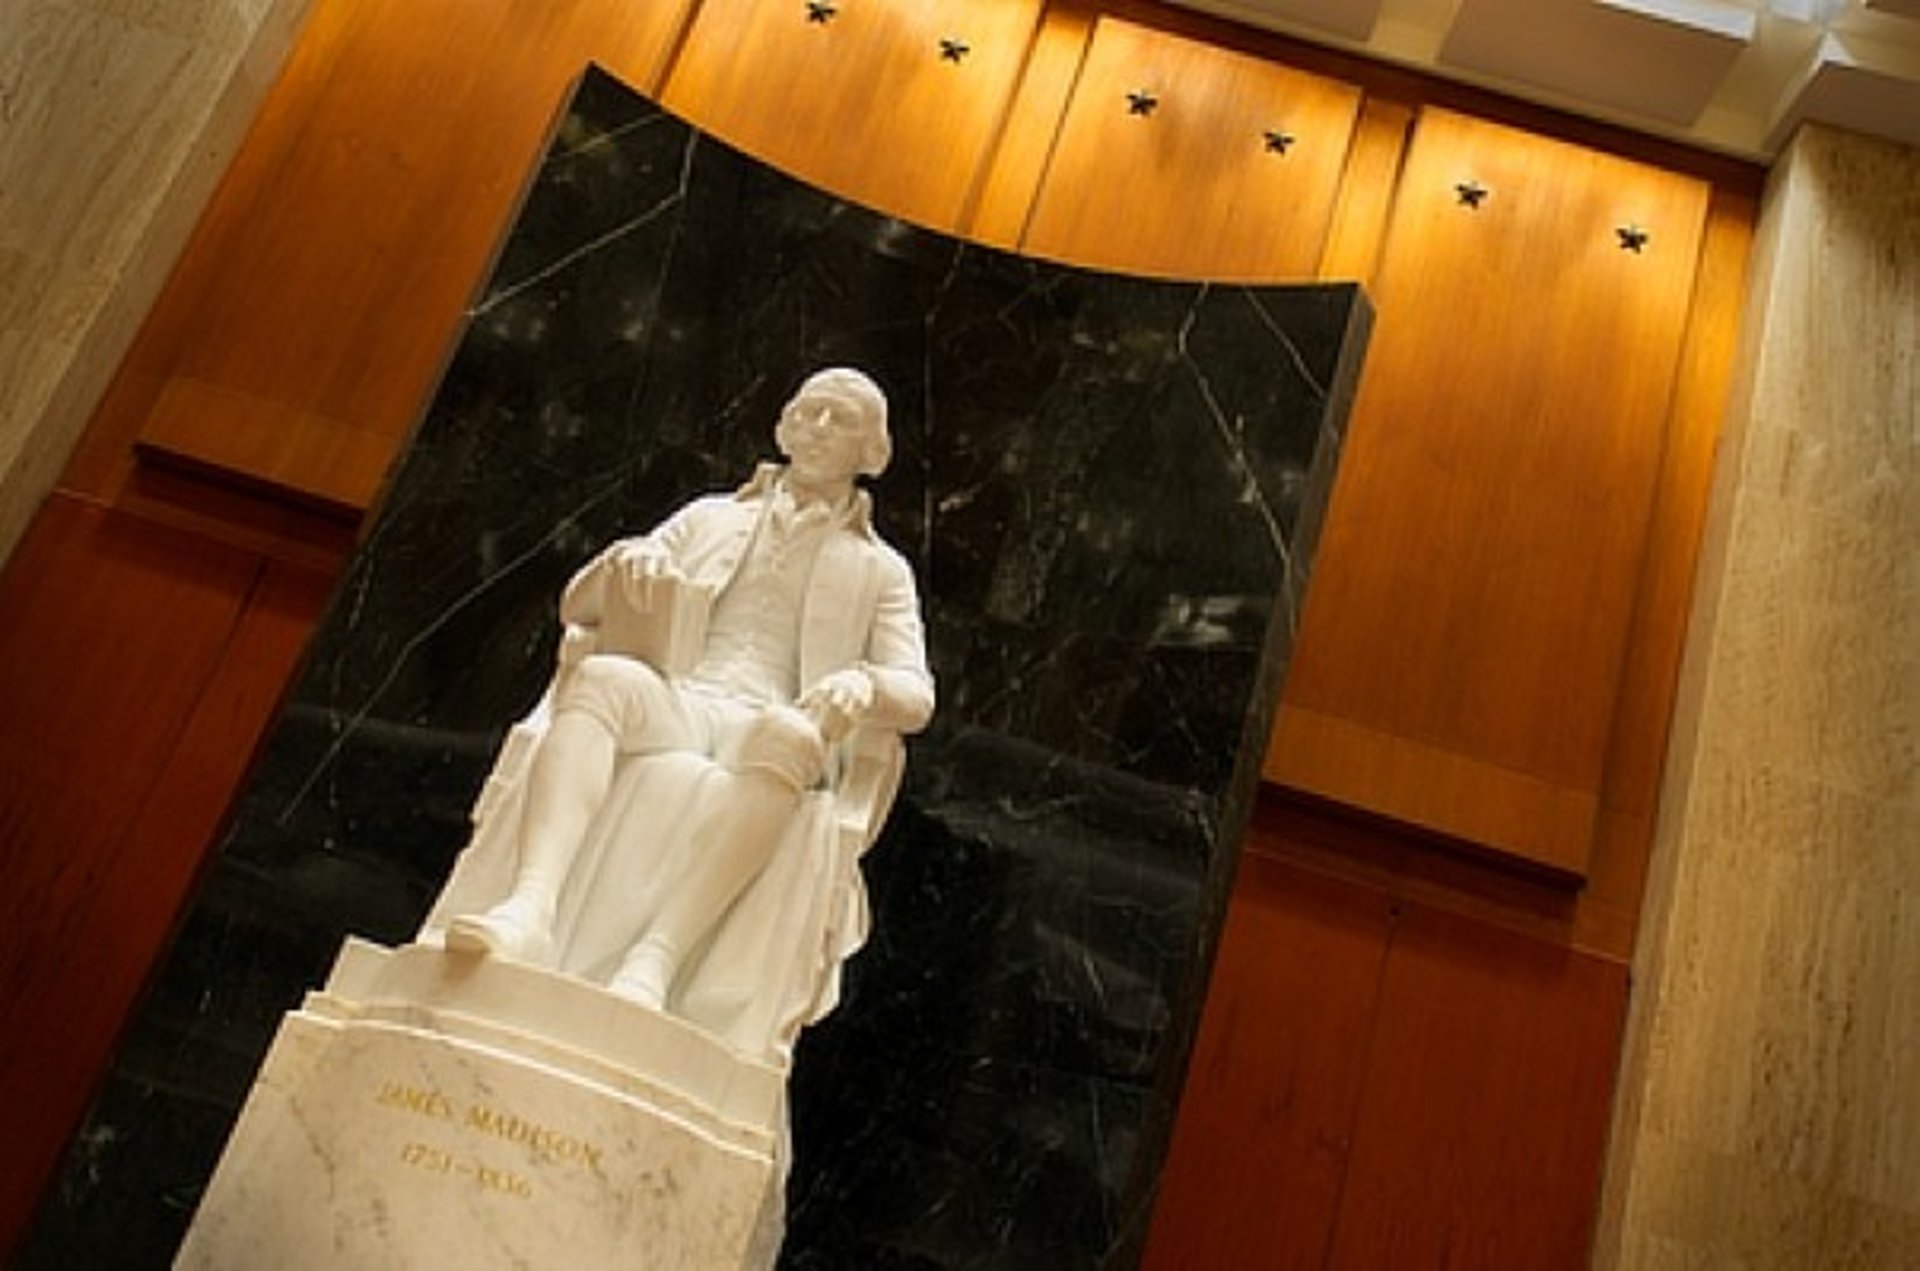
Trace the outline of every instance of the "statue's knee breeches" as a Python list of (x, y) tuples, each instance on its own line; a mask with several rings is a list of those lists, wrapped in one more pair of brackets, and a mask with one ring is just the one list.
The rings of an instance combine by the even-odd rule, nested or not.
[(651, 666), (636, 659), (618, 655), (593, 654), (576, 663), (557, 690), (554, 701), (555, 715), (571, 713), (591, 718), (607, 729), (622, 750), (632, 751), (689, 745), (694, 739), (680, 735), (688, 731), (677, 691)]
[(722, 766), (740, 773), (764, 773), (799, 791), (811, 788), (820, 782), (827, 762), (826, 745), (816, 724), (797, 708), (784, 705), (756, 707), (694, 694), (687, 698), (648, 664), (625, 656), (594, 654), (576, 664), (556, 692), (553, 705), (555, 715), (589, 718), (608, 731), (622, 752), (637, 753), (677, 750), (711, 754)]
[(727, 766), (741, 772), (759, 772), (773, 777), (797, 791), (809, 789), (820, 783), (826, 764), (826, 747), (819, 729), (809, 717), (791, 706), (771, 706), (760, 709), (743, 727), (729, 753), (722, 757)]

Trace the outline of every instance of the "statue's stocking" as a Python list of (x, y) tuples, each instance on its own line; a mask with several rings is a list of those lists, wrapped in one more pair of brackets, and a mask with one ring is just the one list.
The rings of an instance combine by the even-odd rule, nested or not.
[(591, 822), (607, 796), (617, 756), (617, 743), (604, 724), (589, 714), (562, 712), (553, 719), (532, 761), (522, 822), (521, 849), (512, 894), (540, 907), (549, 923), (564, 881)]
[(680, 872), (663, 890), (665, 899), (643, 938), (628, 956), (612, 985), (616, 992), (656, 1007), (662, 1004), (685, 953), (705, 937), (739, 895), (766, 868), (800, 799), (792, 783), (764, 769), (737, 772), (718, 768), (709, 774), (701, 793), (706, 809), (690, 835)]
[(591, 821), (606, 796), (617, 755), (617, 740), (597, 718), (583, 713), (563, 712), (554, 718), (533, 757), (522, 815), (519, 856), (510, 895), (484, 914), (457, 917), (448, 927), (447, 942), (453, 948), (544, 963), (552, 960), (552, 930), (559, 893)]

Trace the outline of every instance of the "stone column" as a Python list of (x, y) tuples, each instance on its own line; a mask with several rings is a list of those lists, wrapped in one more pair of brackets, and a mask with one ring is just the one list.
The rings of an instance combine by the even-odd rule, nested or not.
[(1920, 228), (1920, 152), (1831, 130), (1806, 128), (1776, 166), (1763, 212), (1740, 378), (1724, 436), (1648, 900), (1596, 1266), (1634, 1269), (1920, 1266), (1920, 802)]

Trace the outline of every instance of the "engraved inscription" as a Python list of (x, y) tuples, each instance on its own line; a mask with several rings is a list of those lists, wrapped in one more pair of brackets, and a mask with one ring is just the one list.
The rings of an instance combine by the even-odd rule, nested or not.
[(375, 1101), (380, 1105), (452, 1122), (456, 1118), (453, 1102), (437, 1090), (419, 1088), (406, 1083), (389, 1081), (382, 1084)]
[(525, 1121), (514, 1115), (476, 1104), (468, 1107), (465, 1122), (468, 1128), (494, 1135), (507, 1141), (524, 1145), (541, 1163), (578, 1163), (598, 1173), (601, 1166), (601, 1153), (599, 1148), (576, 1137), (548, 1127)]
[(411, 1141), (401, 1146), (400, 1157), (403, 1163), (428, 1172), (468, 1179), (483, 1190), (529, 1200), (533, 1194), (532, 1182), (513, 1171), (462, 1158), (444, 1149), (418, 1141)]
[(453, 1168), (453, 1158), (451, 1154), (419, 1142), (410, 1142), (402, 1146), (401, 1158), (404, 1163), (438, 1173), (451, 1173)]
[[(602, 1175), (603, 1152), (597, 1144), (560, 1129), (532, 1121), (500, 1107), (474, 1101), (464, 1105), (437, 1088), (388, 1079), (380, 1084), (373, 1097), (376, 1106), (487, 1137), (520, 1147), (535, 1165), (543, 1167), (574, 1167)], [(413, 1140), (401, 1146), (402, 1163), (425, 1171), (471, 1179), (477, 1186), (492, 1192), (524, 1198), (532, 1196), (532, 1181), (519, 1173), (431, 1143)]]

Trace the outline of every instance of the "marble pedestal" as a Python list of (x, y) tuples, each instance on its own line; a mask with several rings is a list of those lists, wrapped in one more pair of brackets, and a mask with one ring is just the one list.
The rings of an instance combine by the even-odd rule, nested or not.
[(624, 1267), (771, 1267), (782, 1236), (786, 1159), (785, 1073), (734, 1053), (701, 1031), (570, 978), (413, 944), (393, 950), (349, 939), (326, 984), (283, 1021), (177, 1259), (180, 1267), (328, 1266), (601, 1267), (616, 1249)]

